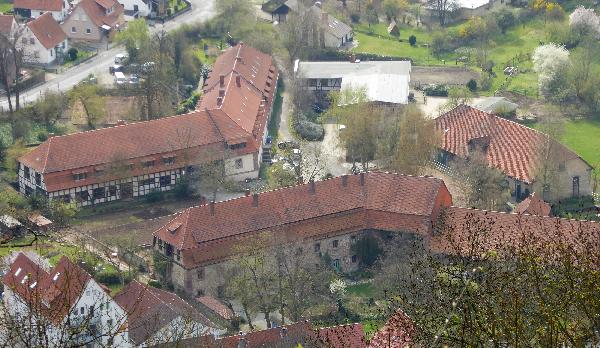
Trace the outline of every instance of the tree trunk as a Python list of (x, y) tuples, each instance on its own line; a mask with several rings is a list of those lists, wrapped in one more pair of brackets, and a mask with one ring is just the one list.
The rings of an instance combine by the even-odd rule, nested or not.
[(246, 304), (242, 303), (242, 306), (244, 313), (248, 320), (248, 323), (250, 330), (254, 331), (254, 326), (252, 322), (252, 319), (248, 311), (248, 308)]
[(263, 312), (264, 316), (267, 326), (267, 328), (272, 328), (272, 323), (270, 319), (270, 314), (268, 310), (268, 309)]

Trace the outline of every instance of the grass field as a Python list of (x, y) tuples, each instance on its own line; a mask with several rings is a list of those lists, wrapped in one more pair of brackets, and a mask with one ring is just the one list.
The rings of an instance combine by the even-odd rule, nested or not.
[(6, 0), (0, 0), (0, 11), (1, 13), (5, 13), (11, 11), (13, 8), (13, 4), (9, 2)]
[[(564, 144), (579, 155), (591, 165), (595, 167), (600, 167), (600, 121), (586, 120), (570, 120), (565, 123), (564, 132), (561, 141)], [(537, 128), (537, 123), (525, 124), (533, 128)]]

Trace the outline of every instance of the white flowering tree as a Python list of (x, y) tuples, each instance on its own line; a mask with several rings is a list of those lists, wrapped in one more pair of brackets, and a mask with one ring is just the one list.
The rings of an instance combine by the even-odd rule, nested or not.
[(600, 18), (595, 12), (592, 8), (588, 9), (580, 5), (570, 16), (570, 21), (569, 21), (571, 29), (575, 32), (581, 37), (588, 36), (588, 35), (596, 39), (600, 39)]
[(532, 58), (534, 65), (534, 70), (538, 73), (539, 77), (538, 77), (540, 93), (544, 95), (548, 95), (557, 81), (559, 80), (566, 68), (570, 65), (569, 52), (564, 46), (558, 45), (553, 43), (549, 43), (536, 48), (533, 54)]

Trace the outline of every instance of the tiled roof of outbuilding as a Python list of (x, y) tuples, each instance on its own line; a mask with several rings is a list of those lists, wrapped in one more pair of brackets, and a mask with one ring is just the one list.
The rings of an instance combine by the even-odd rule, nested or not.
[(542, 216), (549, 216), (551, 212), (551, 205), (539, 198), (537, 194), (533, 193), (526, 198), (515, 207), (514, 212), (520, 214), (526, 214)]
[(28, 9), (33, 10), (54, 11), (62, 11), (64, 4), (62, 0), (15, 0), (13, 7), (16, 9)]
[[(489, 140), (489, 145), (486, 156), (489, 165), (500, 170), (510, 177), (529, 183), (533, 182), (538, 159), (537, 157), (541, 142), (547, 139), (546, 135), (533, 129), (517, 123), (471, 107), (466, 105), (461, 105), (436, 119), (436, 126), (442, 133), (442, 149), (457, 156), (466, 157), (469, 153), (469, 143), (475, 139), (484, 139)], [(561, 160), (569, 160), (581, 157), (557, 142), (560, 152)]]

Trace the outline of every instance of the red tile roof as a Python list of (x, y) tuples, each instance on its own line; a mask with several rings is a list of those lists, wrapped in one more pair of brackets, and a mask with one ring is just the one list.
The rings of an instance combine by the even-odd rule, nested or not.
[(54, 11), (60, 11), (64, 8), (64, 4), (63, 0), (15, 0), (13, 7), (16, 9), (28, 9), (33, 10)]
[[(443, 133), (442, 149), (452, 154), (462, 157), (469, 156), (469, 145), (471, 141), (483, 140), (490, 143), (486, 154), (489, 165), (497, 168), (510, 177), (515, 178), (527, 183), (533, 183), (540, 142), (546, 139), (546, 135), (533, 129), (488, 113), (479, 110), (466, 105), (461, 105), (436, 119), (436, 127)], [(580, 157), (562, 145), (557, 143), (563, 160), (575, 159)]]
[(66, 40), (67, 36), (50, 12), (47, 12), (26, 24), (41, 44), (47, 49), (53, 48)]
[(213, 323), (192, 306), (177, 295), (164, 290), (141, 284), (137, 281), (133, 280), (113, 298), (126, 312), (128, 316), (128, 326), (130, 339), (137, 345), (141, 344), (151, 337), (155, 333), (175, 319), (181, 317), (185, 320), (192, 320), (205, 326), (207, 331), (203, 334), (209, 334), (208, 329), (216, 326)]
[(537, 215), (542, 216), (550, 216), (551, 210), (551, 205), (541, 199), (534, 192), (528, 197), (526, 198), (515, 207), (514, 213), (523, 214)]
[(24, 253), (20, 253), (11, 265), (9, 272), (3, 278), (4, 285), (10, 288), (31, 306), (35, 306), (37, 311), (56, 323), (61, 322), (69, 312), (72, 306), (76, 304), (91, 276), (84, 270), (71, 262), (68, 258), (63, 256), (56, 265), (48, 272), (29, 258)]
[(11, 33), (12, 31), (13, 25), (15, 22), (14, 16), (12, 15), (5, 15), (1, 14), (0, 17), (0, 34), (2, 34), (8, 37)]
[[(192, 164), (208, 158), (199, 158), (209, 152), (223, 152), (223, 143), (234, 144), (246, 142), (246, 147), (234, 151), (239, 155), (260, 151), (265, 127), (269, 115), (274, 89), (263, 93), (256, 92), (265, 89), (267, 80), (271, 79), (274, 86), (277, 76), (277, 69), (272, 64), (271, 57), (244, 45), (240, 45), (229, 49), (217, 59), (216, 70), (223, 73), (229, 66), (229, 74), (222, 105), (216, 106), (216, 97), (219, 93), (220, 80), (217, 76), (217, 89), (206, 86), (206, 93), (197, 111), (183, 115), (60, 136), (52, 137), (18, 160), (24, 164), (43, 174), (55, 173), (68, 174), (75, 171), (94, 172), (94, 166), (108, 165), (117, 161), (128, 161), (137, 165), (141, 158), (161, 156), (167, 154), (186, 154), (177, 158), (175, 168), (183, 167), (183, 157), (193, 158)], [(48, 192), (106, 181), (107, 177), (99, 178), (89, 174), (87, 179), (76, 183), (70, 177), (62, 178), (45, 175), (45, 180)], [(261, 60), (260, 70), (254, 70), (245, 66), (244, 61), (235, 61), (236, 54), (241, 54), (247, 62)], [(263, 78), (257, 75), (253, 80), (256, 85), (248, 83), (252, 74), (263, 74), (265, 69), (268, 76)], [(128, 176), (147, 173), (136, 167)], [(240, 75), (240, 86), (236, 85), (238, 71), (251, 76)], [(151, 172), (169, 169), (154, 167)], [(209, 77), (208, 82), (213, 83), (215, 78)]]
[[(312, 329), (309, 322), (299, 322), (294, 324), (286, 325), (282, 327), (274, 328), (224, 337), (217, 340), (216, 346), (220, 348), (237, 348), (241, 347), (248, 348), (277, 347), (295, 347), (299, 344), (303, 344), (311, 341)], [(239, 344), (241, 340), (246, 344)]]
[(208, 308), (221, 317), (226, 320), (230, 320), (235, 317), (235, 313), (227, 306), (217, 299), (211, 296), (202, 296), (195, 299)]
[(406, 176), (397, 174), (372, 172), (364, 174), (339, 177), (323, 181), (290, 187), (217, 203), (215, 203), (211, 212), (211, 203), (186, 209), (170, 222), (153, 234), (157, 237), (183, 251), (183, 264), (190, 265), (226, 257), (231, 243), (236, 243), (245, 236), (267, 230), (273, 233), (282, 233), (280, 239), (316, 237), (351, 229), (377, 228), (394, 230), (406, 228), (416, 232), (427, 233), (431, 228), (431, 216), (435, 216), (440, 206), (451, 206), (451, 197), (442, 180), (433, 178)]
[(551, 217), (489, 211), (455, 207), (451, 207), (444, 210), (436, 227), (437, 232), (429, 239), (429, 247), (435, 252), (472, 257), (477, 257), (490, 250), (502, 251), (508, 248), (534, 248), (543, 246), (549, 248), (559, 245), (566, 245), (577, 250), (587, 249), (589, 245), (600, 245), (600, 223), (589, 221), (571, 220)]
[[(115, 0), (81, 0), (76, 6), (81, 6), (84, 11), (89, 17), (92, 22), (98, 27), (106, 25), (113, 27), (117, 24), (121, 24), (124, 11), (124, 6)], [(114, 9), (110, 14), (106, 15), (106, 9), (114, 6)]]
[(368, 348), (406, 348), (411, 346), (411, 343), (415, 334), (415, 329), (413, 321), (399, 308), (388, 320), (382, 328), (378, 330), (369, 342)]
[(362, 324), (358, 323), (343, 325), (336, 326), (316, 329), (316, 347), (341, 348), (365, 348), (366, 346), (365, 335)]

